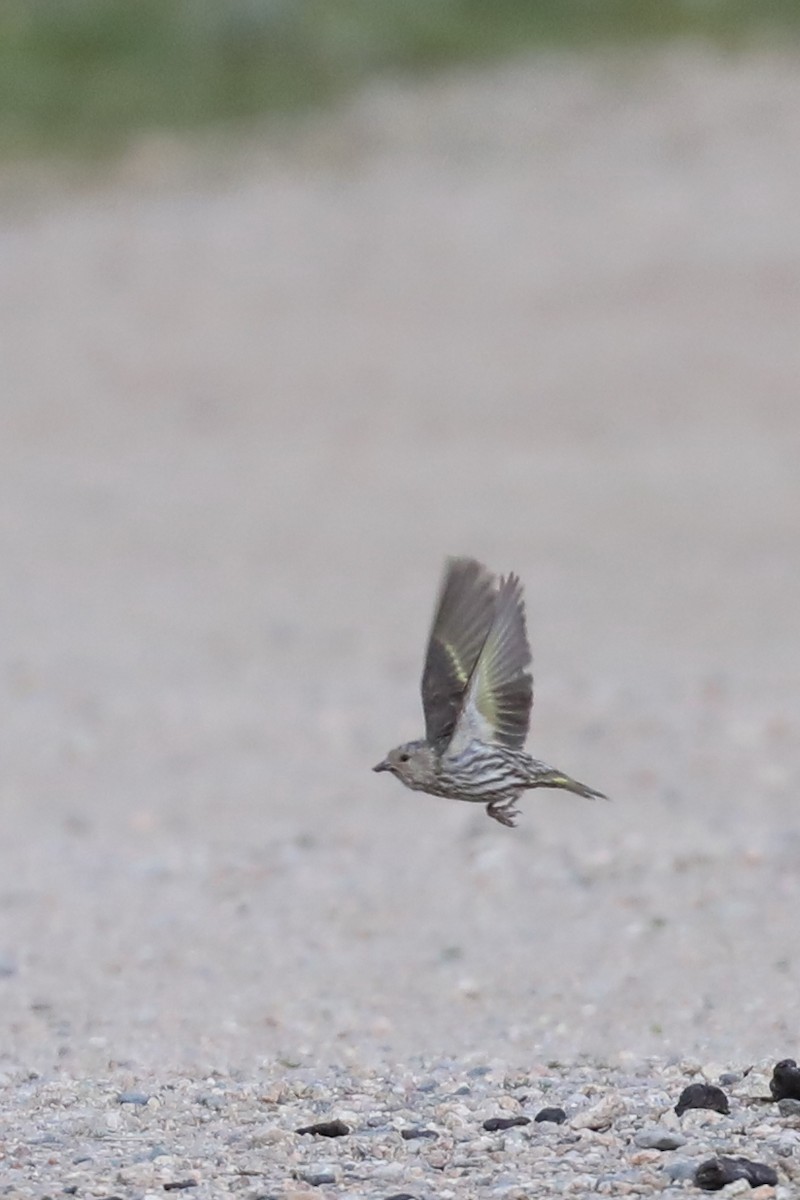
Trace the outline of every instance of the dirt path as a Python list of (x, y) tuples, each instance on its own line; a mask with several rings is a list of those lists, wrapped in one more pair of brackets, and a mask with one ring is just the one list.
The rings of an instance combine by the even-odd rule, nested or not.
[[(125, 1061), (147, 1068), (246, 1065), (278, 1052), (305, 1062), (477, 1050), (521, 1063), (555, 1055), (696, 1052), (726, 1060), (797, 1053), (800, 885), (800, 455), (800, 62), (777, 54), (726, 58), (684, 47), (639, 61), (557, 59), (368, 93), (347, 111), (203, 160), (165, 141), (142, 147), (108, 184), (31, 198), (6, 179), (0, 230), (3, 388), (0, 463), (2, 690), (0, 983), (7, 1064), (83, 1075)], [(441, 561), (448, 552), (469, 552), (525, 578), (537, 670), (536, 751), (615, 797), (610, 806), (532, 795), (518, 830), (505, 831), (471, 808), (413, 796), (368, 769), (391, 744), (420, 730), (416, 680)]]

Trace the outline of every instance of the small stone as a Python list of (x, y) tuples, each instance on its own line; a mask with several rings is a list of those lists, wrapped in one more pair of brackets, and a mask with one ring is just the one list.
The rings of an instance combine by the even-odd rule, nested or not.
[(450, 1150), (443, 1148), (439, 1150), (435, 1149), (425, 1156), (430, 1167), (436, 1170), (443, 1170), (448, 1166), (451, 1156)]
[(163, 1189), (169, 1192), (190, 1189), (198, 1186), (198, 1180), (194, 1178), (186, 1178), (186, 1179), (164, 1182)]
[(657, 1162), (661, 1159), (661, 1151), (652, 1149), (641, 1149), (630, 1155), (628, 1161), (631, 1166), (637, 1166), (648, 1165)]
[(779, 1101), (785, 1099), (791, 1099), (800, 1100), (800, 1069), (794, 1059), (784, 1059), (775, 1065), (769, 1086), (771, 1094), (774, 1100)]
[(435, 1130), (419, 1127), (409, 1127), (400, 1130), (400, 1134), (403, 1139), (407, 1141), (424, 1138), (436, 1138), (438, 1135)]
[(721, 1156), (704, 1161), (696, 1168), (694, 1179), (696, 1185), (704, 1190), (719, 1190), (739, 1180), (743, 1180), (752, 1188), (764, 1185), (776, 1186), (778, 1179), (775, 1170), (765, 1164), (754, 1162), (743, 1157)]
[(297, 1172), (297, 1178), (315, 1187), (327, 1184), (333, 1184), (337, 1182), (337, 1170), (334, 1164), (320, 1164), (312, 1165)]
[(690, 1136), (698, 1137), (711, 1131), (728, 1121), (726, 1115), (712, 1109), (694, 1108), (686, 1111), (680, 1119), (682, 1130)]
[(730, 1111), (728, 1100), (722, 1089), (715, 1085), (695, 1083), (684, 1088), (675, 1107), (676, 1114), (680, 1116), (687, 1110), (692, 1108), (707, 1109), (728, 1115)]
[(406, 1164), (400, 1161), (390, 1161), (386, 1162), (379, 1162), (372, 1165), (370, 1173), (372, 1179), (388, 1180), (392, 1180), (406, 1173)]
[(661, 1151), (673, 1150), (678, 1148), (686, 1142), (686, 1138), (680, 1133), (659, 1126), (655, 1126), (638, 1131), (634, 1137), (635, 1144), (644, 1149), (653, 1149)]
[(339, 1119), (319, 1122), (298, 1128), (295, 1132), (301, 1135), (310, 1134), (330, 1138), (335, 1138), (349, 1135), (351, 1131), (349, 1126)]
[(495, 1117), (486, 1119), (482, 1124), (485, 1131), (492, 1132), (509, 1129), (516, 1126), (524, 1126), (531, 1123), (530, 1118), (521, 1115), (512, 1117)]
[[(777, 1154), (782, 1157), (790, 1157), (800, 1151), (800, 1132), (790, 1129), (786, 1129), (781, 1132), (776, 1139), (772, 1139), (772, 1142), (775, 1147)], [(780, 1103), (787, 1103), (787, 1100)]]
[(563, 1124), (566, 1120), (566, 1112), (561, 1107), (544, 1107), (535, 1116), (534, 1121), (538, 1123), (551, 1122), (557, 1124)]
[(117, 1094), (116, 1100), (120, 1105), (127, 1104), (137, 1106), (146, 1106), (151, 1098), (151, 1094), (139, 1091), (124, 1091)]
[(288, 1131), (276, 1127), (272, 1127), (258, 1131), (252, 1134), (248, 1140), (249, 1147), (256, 1149), (275, 1144), (285, 1139), (288, 1135)]
[(783, 1098), (778, 1103), (779, 1114), (783, 1117), (796, 1117), (800, 1118), (800, 1099), (788, 1098)]
[(610, 1093), (599, 1102), (577, 1114), (570, 1122), (570, 1126), (574, 1129), (588, 1129), (598, 1131), (609, 1129), (615, 1117), (622, 1115), (625, 1111), (625, 1105), (617, 1093)]
[(752, 1200), (752, 1189), (750, 1183), (745, 1179), (738, 1179), (725, 1187), (726, 1199), (732, 1197), (744, 1197), (746, 1196)]
[(143, 1161), (152, 1161), (160, 1157), (165, 1157), (169, 1155), (169, 1152), (167, 1148), (160, 1144), (156, 1144), (151, 1146), (143, 1157)]
[(694, 1180), (696, 1168), (696, 1164), (687, 1160), (678, 1160), (668, 1164), (663, 1169), (672, 1182), (682, 1182), (688, 1180)]

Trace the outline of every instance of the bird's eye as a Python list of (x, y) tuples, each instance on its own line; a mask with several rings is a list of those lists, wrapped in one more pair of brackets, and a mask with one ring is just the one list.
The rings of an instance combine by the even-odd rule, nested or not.
[(399, 755), (399, 761), (403, 763), (409, 761), (409, 754), (404, 752)]

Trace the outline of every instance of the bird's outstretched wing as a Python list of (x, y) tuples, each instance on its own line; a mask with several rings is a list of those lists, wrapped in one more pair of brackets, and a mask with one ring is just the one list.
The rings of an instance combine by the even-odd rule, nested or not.
[(495, 576), (477, 561), (467, 558), (452, 558), (447, 562), (429, 638), (421, 685), (427, 742), (444, 747), (450, 741), (463, 705), (466, 689), (490, 630), (495, 613), (497, 588)]
[(531, 657), (527, 636), (521, 583), (514, 574), (501, 581), (494, 603), (493, 619), (468, 683), (448, 751), (456, 754), (472, 741), (495, 742), (516, 749), (523, 747), (527, 734), (533, 698), (532, 676), (529, 669)]

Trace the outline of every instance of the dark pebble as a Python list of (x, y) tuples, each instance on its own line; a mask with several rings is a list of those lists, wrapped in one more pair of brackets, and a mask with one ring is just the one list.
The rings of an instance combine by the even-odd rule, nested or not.
[(312, 1134), (330, 1138), (334, 1138), (349, 1135), (350, 1129), (342, 1120), (336, 1119), (329, 1121), (325, 1121), (316, 1123), (302, 1127), (295, 1131), (299, 1134)]
[(696, 1083), (684, 1088), (674, 1109), (677, 1115), (681, 1116), (684, 1111), (694, 1108), (699, 1109), (707, 1109), (728, 1115), (730, 1111), (728, 1100), (722, 1089), (715, 1085)]
[(733, 1157), (721, 1156), (706, 1161), (698, 1166), (694, 1178), (695, 1184), (704, 1190), (720, 1190), (729, 1184), (742, 1179), (746, 1180), (753, 1188), (763, 1185), (775, 1186), (779, 1180), (774, 1169), (765, 1164), (754, 1162), (743, 1157)]
[(770, 1091), (774, 1100), (779, 1101), (785, 1099), (795, 1099), (800, 1100), (800, 1071), (795, 1060), (786, 1058), (775, 1065), (770, 1083)]
[(566, 1119), (566, 1113), (561, 1107), (545, 1107), (538, 1112), (534, 1118), (535, 1122), (550, 1122), (558, 1124), (564, 1123)]
[(198, 1186), (198, 1180), (191, 1178), (181, 1180), (171, 1181), (163, 1184), (163, 1189), (169, 1192), (190, 1189)]
[(435, 1138), (438, 1136), (436, 1131), (419, 1127), (409, 1127), (400, 1130), (401, 1136), (404, 1140), (413, 1140), (423, 1138)]
[(151, 1098), (150, 1094), (138, 1091), (125, 1091), (117, 1094), (116, 1100), (120, 1104), (128, 1104), (140, 1106), (145, 1106)]
[(416, 1197), (409, 1193), (397, 1193), (390, 1196), (386, 1197), (386, 1200), (417, 1200)]
[(483, 1122), (483, 1127), (485, 1131), (494, 1132), (500, 1130), (505, 1130), (517, 1126), (524, 1126), (531, 1123), (530, 1118), (523, 1116), (518, 1116), (506, 1118), (500, 1117), (489, 1118)]

